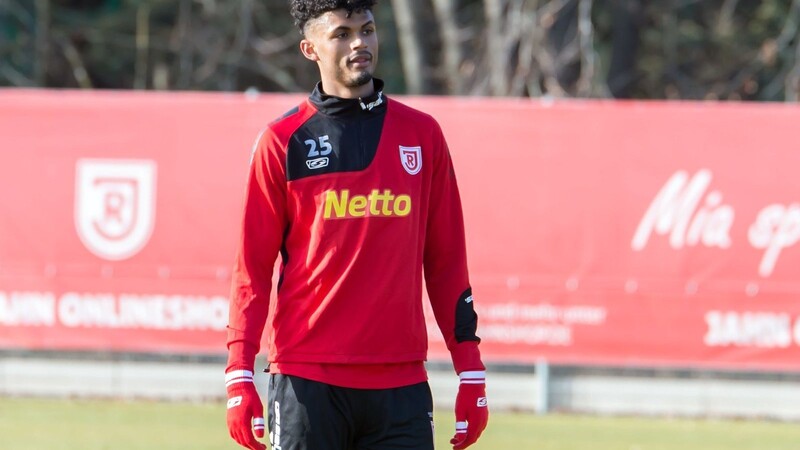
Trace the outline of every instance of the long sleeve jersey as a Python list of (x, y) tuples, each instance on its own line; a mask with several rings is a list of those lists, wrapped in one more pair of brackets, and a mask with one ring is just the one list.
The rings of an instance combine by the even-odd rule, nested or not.
[[(476, 333), (477, 322), (468, 275), (461, 204), (449, 151), (438, 123), (430, 116), (383, 96), (381, 80), (375, 80), (375, 94), (365, 99), (344, 99), (323, 94), (321, 83), (307, 100), (267, 127), (258, 138), (253, 151), (245, 198), (242, 232), (234, 268), (228, 332), (229, 370), (252, 367), (266, 325), (269, 361), (279, 366), (315, 365), (359, 368), (420, 363), (426, 359), (427, 335), (422, 302), (423, 275), (436, 321), (451, 353), (456, 371), (482, 370)], [(273, 267), (279, 254), (281, 261), (276, 300), (270, 302)], [(387, 379), (383, 388), (403, 381)]]

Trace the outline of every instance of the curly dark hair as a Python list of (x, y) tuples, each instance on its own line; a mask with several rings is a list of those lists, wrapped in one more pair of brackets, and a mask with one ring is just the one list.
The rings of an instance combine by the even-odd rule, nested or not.
[(340, 9), (344, 9), (348, 11), (348, 16), (354, 12), (369, 10), (376, 4), (377, 0), (291, 0), (291, 14), (294, 19), (295, 24), (303, 34), (306, 23), (310, 20), (318, 17), (329, 11)]

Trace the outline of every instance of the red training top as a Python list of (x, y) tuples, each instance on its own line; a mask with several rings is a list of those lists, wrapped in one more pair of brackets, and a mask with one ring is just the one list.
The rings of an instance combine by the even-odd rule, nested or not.
[[(381, 80), (376, 80), (376, 93), (366, 99), (342, 99), (324, 94), (319, 84), (309, 99), (266, 128), (255, 142), (246, 192), (242, 233), (234, 270), (228, 337), (229, 359), (227, 370), (251, 369), (266, 324), (270, 370), (346, 387), (365, 388), (389, 388), (417, 383), (426, 379), (423, 363), (427, 352), (427, 337), (422, 300), (423, 271), (432, 309), (458, 372), (484, 369), (478, 349), (477, 322), (468, 276), (461, 205), (450, 154), (438, 123), (430, 116), (383, 96)], [(282, 258), (276, 301), (269, 302), (273, 266), (279, 252)]]

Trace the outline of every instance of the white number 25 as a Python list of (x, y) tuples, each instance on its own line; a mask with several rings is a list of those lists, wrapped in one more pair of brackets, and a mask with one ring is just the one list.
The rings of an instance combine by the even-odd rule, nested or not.
[(326, 156), (330, 154), (332, 150), (332, 145), (328, 142), (329, 136), (326, 135), (318, 137), (319, 145), (321, 151), (317, 150), (317, 142), (312, 139), (305, 140), (304, 142), (309, 148), (307, 157), (310, 158), (321, 156)]

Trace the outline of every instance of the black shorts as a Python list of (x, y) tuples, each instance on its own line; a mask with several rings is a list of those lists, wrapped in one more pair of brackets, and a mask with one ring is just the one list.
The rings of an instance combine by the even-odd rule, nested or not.
[(434, 446), (432, 394), (427, 382), (404, 387), (387, 389), (356, 389), (339, 387), (289, 375), (273, 374), (269, 377), (268, 398), (265, 407), (267, 411), (270, 442), (273, 450), (389, 450), (398, 449), (433, 450)]

